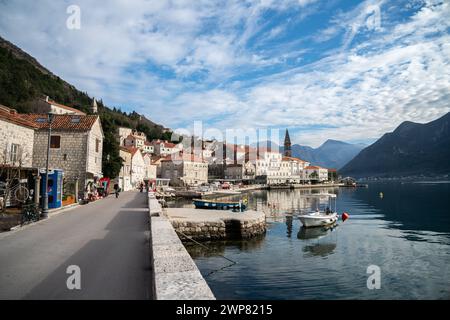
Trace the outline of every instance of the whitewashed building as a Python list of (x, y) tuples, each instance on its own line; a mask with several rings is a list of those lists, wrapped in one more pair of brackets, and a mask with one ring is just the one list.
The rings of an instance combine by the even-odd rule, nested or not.
[(153, 146), (154, 153), (158, 156), (165, 156), (174, 154), (183, 151), (183, 144), (181, 143), (177, 144), (163, 140), (154, 140), (149, 143)]
[(157, 165), (153, 164), (151, 156), (149, 153), (144, 153), (143, 156), (143, 158), (145, 166), (145, 174), (144, 179), (156, 179), (157, 177)]
[(328, 169), (320, 167), (321, 166), (307, 166), (305, 169), (307, 179), (311, 181), (323, 182), (328, 180)]

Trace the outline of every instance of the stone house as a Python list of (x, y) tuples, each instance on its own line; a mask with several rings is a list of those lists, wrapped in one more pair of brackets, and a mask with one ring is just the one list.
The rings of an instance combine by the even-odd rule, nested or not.
[(56, 102), (49, 99), (48, 95), (45, 99), (39, 99), (35, 102), (34, 106), (36, 109), (36, 113), (43, 114), (47, 114), (51, 112), (55, 114), (59, 114), (80, 115), (85, 115), (87, 114), (79, 110)]
[(154, 153), (158, 156), (165, 156), (180, 152), (183, 150), (183, 146), (180, 142), (180, 144), (176, 144), (166, 141), (161, 140), (157, 139), (159, 140), (154, 140), (150, 142), (154, 149)]
[(256, 170), (255, 165), (250, 161), (248, 161), (244, 164), (233, 164), (227, 165), (226, 169), (225, 170), (225, 179), (232, 180), (245, 181), (249, 182), (255, 179), (255, 174)]
[(143, 158), (145, 166), (145, 172), (144, 179), (156, 179), (157, 177), (157, 167), (156, 165), (152, 163), (152, 159), (150, 154), (148, 153), (144, 153), (143, 156)]
[(165, 179), (170, 179), (171, 185), (182, 186), (196, 186), (208, 182), (208, 164), (202, 159), (193, 155), (180, 153), (172, 156), (170, 159), (165, 159), (161, 161), (161, 176)]
[(151, 154), (154, 154), (155, 153), (154, 151), (154, 147), (149, 141), (145, 141), (144, 143), (143, 150), (142, 149), (143, 153)]
[[(95, 115), (66, 115), (55, 115), (51, 125), (52, 129), (50, 148), (49, 169), (63, 169), (65, 179), (72, 181), (79, 180), (79, 187), (86, 187), (87, 184), (102, 176), (102, 162), (103, 140), (104, 136), (100, 121), (99, 116)], [(47, 114), (22, 114), (21, 118), (30, 122), (37, 126), (34, 135), (32, 166), (39, 168), (46, 168), (46, 163), (49, 127)]]
[[(30, 191), (30, 195), (34, 194), (34, 199), (36, 203), (39, 201), (39, 178), (37, 168), (32, 167), (34, 137), (34, 133), (36, 128), (35, 124), (24, 119), (13, 109), (0, 105), (0, 210), (4, 206), (12, 206), (18, 204), (10, 188), (14, 188), (20, 184), (25, 187)], [(4, 194), (8, 188), (10, 191), (9, 195)]]
[(34, 136), (34, 132), (37, 127), (34, 123), (21, 117), (16, 110), (0, 105), (0, 165), (28, 167), (32, 167)]
[(144, 159), (141, 150), (135, 147), (124, 147), (131, 153), (130, 174), (131, 172), (130, 180), (131, 188), (135, 188), (139, 186), (140, 183), (144, 180), (146, 173), (146, 171)]
[(124, 160), (122, 167), (117, 178), (117, 182), (122, 191), (128, 191), (132, 189), (131, 182), (131, 157), (132, 159), (131, 153), (128, 149), (124, 147), (120, 147), (119, 152), (120, 157)]
[(124, 127), (119, 127), (117, 130), (117, 140), (120, 146), (125, 146), (124, 141), (128, 136), (132, 134), (133, 129)]
[(134, 147), (142, 150), (144, 149), (144, 145), (146, 141), (146, 137), (144, 133), (139, 132), (135, 131), (131, 131), (133, 132), (125, 138), (123, 142), (123, 145), (126, 147)]

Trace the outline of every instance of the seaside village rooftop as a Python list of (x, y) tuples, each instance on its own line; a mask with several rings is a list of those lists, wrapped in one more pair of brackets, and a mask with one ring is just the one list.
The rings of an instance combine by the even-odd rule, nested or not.
[[(335, 178), (335, 170), (320, 167), (298, 158), (292, 156), (290, 138), (287, 129), (284, 144), (284, 154), (272, 148), (255, 148), (245, 145), (228, 144), (214, 140), (200, 141), (201, 148), (186, 147), (183, 143), (157, 139), (149, 141), (145, 134), (132, 128), (119, 127), (116, 134), (120, 156), (124, 161), (118, 177), (104, 177), (102, 167), (104, 136), (95, 98), (93, 99), (89, 115), (81, 111), (46, 98), (38, 100), (36, 109), (40, 113), (28, 114), (21, 114), (6, 106), (0, 106), (0, 148), (2, 156), (1, 163), (3, 168), (1, 182), (15, 170), (20, 169), (20, 176), (16, 177), (18, 183), (22, 184), (32, 191), (36, 202), (40, 201), (42, 176), (45, 171), (49, 127), (48, 112), (53, 114), (51, 129), (49, 167), (51, 173), (62, 178), (56, 180), (61, 190), (56, 206), (68, 205), (85, 198), (99, 198), (98, 190), (104, 187), (105, 182), (118, 184), (122, 192), (137, 188), (142, 184), (162, 184), (185, 189), (194, 188), (214, 182), (241, 185), (261, 184), (270, 186), (279, 185), (310, 184), (324, 183)], [(11, 199), (6, 205), (15, 205)], [(164, 132), (171, 132), (167, 127)]]

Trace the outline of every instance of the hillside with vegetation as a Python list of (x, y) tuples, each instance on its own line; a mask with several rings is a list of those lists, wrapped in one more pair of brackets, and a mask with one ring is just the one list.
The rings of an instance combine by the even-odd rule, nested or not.
[[(35, 59), (16, 46), (0, 37), (0, 104), (16, 109), (19, 113), (30, 113), (35, 112), (35, 101), (46, 96), (57, 102), (77, 109), (89, 114), (92, 98), (87, 93), (79, 91), (73, 86), (54, 74), (44, 67)], [(117, 127), (121, 126), (139, 130), (147, 135), (148, 139), (170, 139), (170, 133), (163, 133), (163, 126), (154, 123), (150, 120), (135, 112), (126, 113), (119, 108), (110, 108), (103, 104), (103, 100), (98, 100), (98, 110), (105, 136), (104, 142), (103, 165), (104, 175), (112, 178), (118, 175), (123, 161), (119, 156), (119, 145), (116, 138)]]

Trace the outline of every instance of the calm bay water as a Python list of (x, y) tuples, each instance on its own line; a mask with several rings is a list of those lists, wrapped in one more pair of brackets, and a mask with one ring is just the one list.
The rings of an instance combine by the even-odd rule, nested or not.
[[(222, 299), (450, 299), (450, 182), (378, 182), (369, 184), (368, 188), (343, 188), (316, 190), (286, 190), (258, 191), (249, 194), (250, 208), (266, 211), (269, 230), (264, 237), (247, 241), (211, 242), (207, 244), (211, 251), (190, 243), (186, 243), (187, 248), (217, 298)], [(307, 197), (309, 192), (329, 192), (338, 194), (337, 207), (339, 213), (348, 212), (351, 218), (345, 222), (340, 221), (334, 229), (303, 229), (297, 216), (300, 212), (316, 208), (319, 200)], [(367, 290), (368, 265), (378, 265), (381, 270), (381, 290)], [(237, 262), (233, 265), (219, 255), (225, 256)]]

